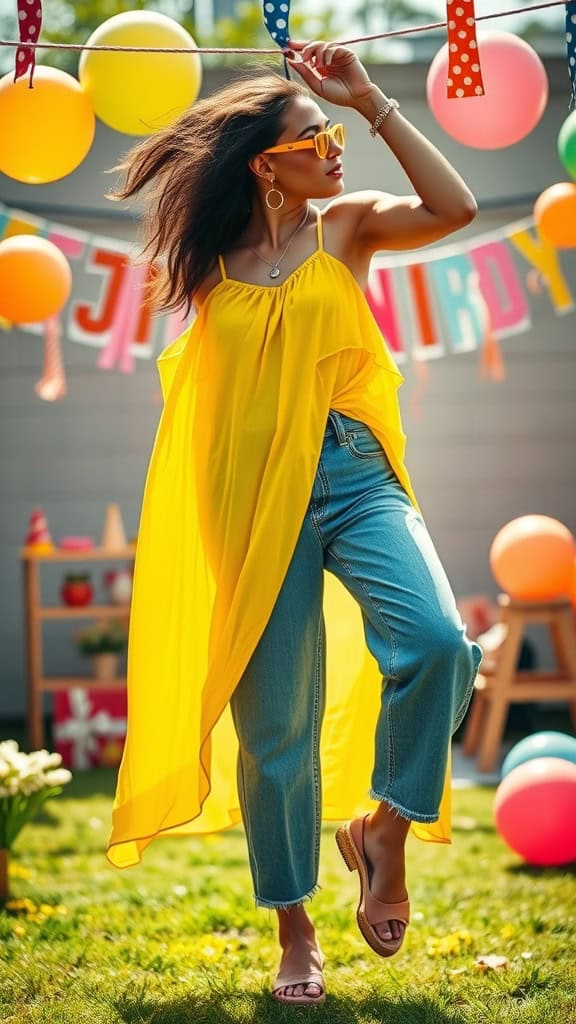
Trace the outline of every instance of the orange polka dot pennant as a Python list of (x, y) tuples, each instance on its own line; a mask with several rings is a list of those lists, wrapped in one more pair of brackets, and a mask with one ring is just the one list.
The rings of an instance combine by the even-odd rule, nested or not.
[(474, 0), (447, 0), (448, 51), (449, 51), (447, 88), (447, 98), (458, 98), (484, 95), (484, 90), (477, 39)]
[[(42, 21), (42, 5), (41, 0), (17, 0), (19, 32), (19, 38), (21, 42), (38, 43)], [(35, 65), (35, 49), (27, 47), (18, 47), (16, 54), (14, 81), (30, 70), (30, 86), (32, 86), (32, 78)]]

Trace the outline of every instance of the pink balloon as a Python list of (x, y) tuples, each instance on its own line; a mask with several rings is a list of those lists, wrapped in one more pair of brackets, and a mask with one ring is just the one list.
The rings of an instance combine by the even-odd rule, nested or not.
[(549, 866), (565, 864), (576, 859), (576, 764), (564, 759), (551, 757), (533, 758), (513, 769), (501, 782), (496, 793), (493, 811), (497, 829), (505, 842), (527, 862), (534, 865)]
[[(545, 109), (548, 96), (548, 81), (544, 66), (538, 55), (528, 43), (510, 33), (500, 31), (478, 32), (478, 52), (470, 51), (468, 64), (477, 63), (473, 58), (479, 54), (485, 92), (483, 96), (447, 99), (448, 55), (448, 43), (436, 53), (430, 66), (427, 79), (427, 97), (432, 113), (445, 131), (462, 144), (479, 149), (496, 149), (513, 145), (529, 134), (537, 124)], [(466, 62), (458, 64), (460, 71), (454, 78), (466, 78)]]

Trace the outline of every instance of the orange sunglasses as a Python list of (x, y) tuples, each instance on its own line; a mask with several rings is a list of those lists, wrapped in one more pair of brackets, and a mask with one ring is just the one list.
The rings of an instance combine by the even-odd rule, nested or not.
[(315, 149), (317, 156), (322, 159), (326, 158), (332, 140), (343, 150), (345, 146), (345, 130), (343, 124), (336, 124), (329, 128), (320, 132), (311, 138), (299, 141), (278, 145), (264, 150), (263, 153), (267, 154), (271, 154), (309, 149)]

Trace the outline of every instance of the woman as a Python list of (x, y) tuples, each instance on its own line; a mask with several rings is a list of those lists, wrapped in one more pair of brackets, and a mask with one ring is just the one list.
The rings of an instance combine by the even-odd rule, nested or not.
[[(129, 726), (115, 804), (109, 860), (120, 868), (136, 863), (154, 836), (213, 831), (244, 819), (257, 904), (277, 910), (282, 956), (272, 993), (282, 1003), (320, 1003), (325, 997), (322, 954), (303, 903), (316, 889), (321, 818), (347, 817), (362, 801), (355, 787), (371, 763), (373, 809), (338, 829), (337, 842), (348, 867), (359, 871), (361, 889), (357, 920), (372, 950), (386, 957), (398, 951), (410, 916), (404, 871), (404, 845), (410, 827), (422, 838), (448, 841), (444, 794), (450, 737), (465, 713), (482, 651), (467, 639), (451, 590), (424, 524), (403, 460), (404, 444), (396, 393), (402, 379), (380, 336), (363, 294), (373, 252), (423, 246), (467, 224), (477, 212), (474, 197), (454, 169), (373, 83), (353, 51), (336, 43), (293, 43), (287, 58), (306, 86), (269, 74), (238, 82), (196, 104), (178, 123), (132, 150), (123, 165), (128, 179), (117, 195), (126, 199), (151, 184), (148, 202), (149, 254), (165, 261), (166, 273), (155, 283), (165, 308), (195, 305), (197, 319), (159, 358), (165, 404), (148, 473), (138, 541), (128, 666)], [(355, 110), (396, 156), (414, 187), (414, 195), (398, 196), (376, 190), (343, 195), (343, 128), (331, 123), (309, 93)], [(339, 662), (331, 672), (335, 692), (325, 694), (326, 658), (323, 599), (330, 612), (339, 604)], [(343, 634), (359, 610), (366, 657), (361, 665)], [(238, 788), (229, 771), (238, 748)], [(309, 198), (329, 200), (321, 216)], [(324, 703), (322, 775), (319, 753)]]

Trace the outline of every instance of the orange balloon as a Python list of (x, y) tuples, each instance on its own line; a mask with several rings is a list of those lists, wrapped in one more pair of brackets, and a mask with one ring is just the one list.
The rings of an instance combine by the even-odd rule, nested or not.
[(536, 223), (543, 237), (558, 248), (571, 248), (576, 246), (576, 184), (566, 182), (552, 185), (541, 194), (536, 201), (533, 212)]
[(30, 235), (16, 235), (0, 242), (0, 315), (13, 323), (32, 323), (46, 320), (60, 312), (71, 293), (72, 275), (69, 263), (59, 248), (47, 239)]
[(25, 75), (14, 83), (11, 72), (0, 79), (0, 171), (16, 180), (31, 184), (42, 184), (62, 178), (72, 172), (84, 159), (91, 147), (95, 131), (95, 117), (89, 97), (74, 77), (56, 68), (45, 66), (36, 66), (33, 79), (33, 88), (29, 89), (29, 76)]
[(537, 601), (569, 596), (573, 583), (576, 542), (570, 530), (559, 521), (545, 515), (528, 515), (513, 520), (503, 527), (494, 538), (489, 554), (491, 570), (500, 587), (513, 598), (520, 600)]
[(570, 593), (571, 600), (573, 605), (575, 614), (576, 614), (576, 558), (573, 567), (573, 572), (571, 588)]

